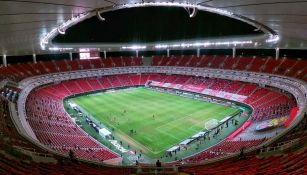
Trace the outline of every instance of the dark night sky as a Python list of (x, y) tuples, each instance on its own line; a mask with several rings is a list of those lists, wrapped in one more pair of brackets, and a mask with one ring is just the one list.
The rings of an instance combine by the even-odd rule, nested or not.
[(210, 37), (229, 36), (256, 34), (260, 33), (254, 31), (255, 28), (247, 24), (234, 19), (207, 12), (200, 11), (199, 10), (195, 18), (189, 18), (188, 14), (185, 9), (177, 7), (145, 7), (141, 8), (131, 8), (108, 12), (101, 14), (106, 20), (102, 22), (95, 16), (80, 23), (68, 29), (65, 35), (58, 35), (53, 41), (56, 43), (136, 43), (167, 41), (194, 39), (202, 39)]

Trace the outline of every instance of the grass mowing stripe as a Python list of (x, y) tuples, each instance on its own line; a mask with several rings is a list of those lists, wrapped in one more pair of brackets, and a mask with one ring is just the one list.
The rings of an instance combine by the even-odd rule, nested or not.
[[(203, 129), (205, 121), (212, 118), (220, 120), (236, 111), (236, 109), (216, 104), (209, 103), (196, 100), (140, 88), (136, 89), (130, 90), (119, 90), (113, 93), (102, 93), (92, 96), (80, 96), (73, 99), (77, 104), (110, 129), (115, 127), (115, 134), (117, 133), (123, 140), (132, 141), (141, 149), (145, 149), (153, 154), (153, 155), (162, 152), (181, 141), (195, 134)], [(131, 129), (136, 130), (138, 134), (132, 135), (128, 135)], [(123, 138), (126, 134), (127, 138)]]

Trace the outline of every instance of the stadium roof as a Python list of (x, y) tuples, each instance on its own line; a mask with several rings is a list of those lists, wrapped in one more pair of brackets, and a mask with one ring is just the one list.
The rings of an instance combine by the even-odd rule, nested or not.
[[(102, 1), (94, 0), (76, 0), (72, 1), (64, 0), (55, 0), (51, 1), (47, 0), (0, 0), (0, 55), (24, 55), (36, 53), (37, 54), (55, 52), (48, 50), (42, 50), (40, 43), (43, 37), (54, 29), (58, 27), (74, 16), (98, 9), (110, 9), (125, 5), (132, 5), (136, 3), (147, 3), (152, 1), (140, 0), (106, 0)], [(263, 45), (253, 45), (252, 48), (277, 48), (275, 47), (290, 49), (306, 49), (307, 45), (307, 14), (306, 10), (307, 6), (307, 1), (301, 0), (211, 0), (175, 1), (162, 1), (164, 2), (181, 3), (197, 5), (204, 7), (215, 8), (219, 10), (225, 10), (230, 13), (248, 18), (271, 29), (278, 34), (279, 38), (278, 43)]]

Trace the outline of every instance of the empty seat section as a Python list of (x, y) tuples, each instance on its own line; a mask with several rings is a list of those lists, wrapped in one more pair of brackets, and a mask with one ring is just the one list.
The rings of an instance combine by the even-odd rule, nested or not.
[(29, 75), (25, 72), (18, 71), (18, 69), (16, 67), (10, 66), (5, 68), (7, 73), (8, 73), (9, 76), (13, 77), (14, 80), (19, 81), (25, 78), (29, 77)]
[[(49, 147), (62, 153), (67, 154), (69, 150), (72, 150), (75, 154), (76, 157), (88, 160), (97, 161), (101, 162), (103, 160), (113, 159), (119, 156), (117, 155), (106, 148), (105, 147), (88, 136), (85, 132), (81, 131), (69, 117), (62, 106), (62, 100), (54, 99), (51, 95), (46, 96), (44, 88), (50, 89), (50, 88), (59, 90), (60, 85), (50, 85), (34, 92), (30, 94), (27, 103), (28, 108), (27, 113), (29, 123), (33, 129), (33, 130), (39, 141), (43, 143)], [(78, 94), (84, 92), (79, 88), (78, 90), (78, 85), (82, 84), (86, 82), (86, 80), (72, 80), (62, 83), (62, 91), (67, 91), (63, 87), (67, 86), (73, 93)], [(85, 86), (81, 86), (85, 89)]]
[(87, 80), (88, 84), (94, 89), (92, 90), (98, 90), (103, 89), (103, 88), (96, 78), (90, 78), (88, 79)]
[(234, 57), (236, 58), (231, 57), (227, 57), (224, 63), (224, 64), (223, 68), (226, 69), (232, 69), (234, 65), (238, 60), (238, 58)]
[(186, 163), (199, 162), (205, 160), (219, 157), (224, 156), (230, 153), (238, 152), (242, 147), (248, 148), (256, 146), (260, 144), (266, 140), (260, 139), (262, 140), (258, 140), (238, 141), (224, 141), (210, 148), (209, 149), (190, 158), (188, 158), (184, 160)]
[(216, 79), (213, 85), (210, 86), (210, 89), (217, 90), (223, 90), (224, 87), (228, 85), (227, 84), (230, 82), (228, 80), (218, 79)]
[(54, 99), (58, 99), (61, 100), (66, 96), (69, 94), (66, 94), (59, 92), (56, 90), (50, 87), (51, 88), (45, 88), (40, 91), (46, 96), (48, 96)]
[(302, 72), (302, 71), (307, 65), (305, 62), (306, 61), (299, 61), (298, 63), (297, 61), (297, 65), (296, 63), (291, 69), (290, 67), (290, 71), (286, 74), (289, 76), (295, 77), (299, 74), (298, 73)]
[(56, 61), (55, 63), (59, 69), (61, 71), (59, 72), (64, 72), (69, 71), (68, 66), (65, 60), (60, 60), (62, 61)]
[(227, 56), (215, 56), (212, 62), (211, 61), (211, 66), (209, 67), (214, 68), (220, 68), (220, 65), (225, 61), (226, 57)]
[(104, 67), (109, 68), (110, 67), (114, 67), (114, 64), (111, 58), (106, 58), (102, 59), (102, 60)]
[(49, 73), (53, 73), (58, 72), (56, 67), (54, 63), (51, 61), (47, 61), (49, 62), (42, 62), (46, 68)]
[(250, 70), (250, 71), (259, 72), (261, 66), (263, 66), (266, 60), (266, 59), (258, 57), (257, 58), (256, 57), (252, 63)]
[(59, 84), (55, 84), (51, 87), (55, 90), (55, 93), (59, 94), (63, 94), (63, 96), (73, 95), (72, 94), (64, 85), (65, 84), (60, 83)]
[(182, 75), (177, 75), (177, 79), (176, 79), (172, 82), (175, 84), (185, 84), (191, 77), (190, 76)]
[(202, 58), (201, 59), (199, 65), (196, 66), (198, 67), (210, 67), (210, 65), (214, 58), (214, 56), (210, 56), (204, 55), (200, 57)]
[(133, 66), (142, 66), (143, 62), (142, 59), (144, 58), (140, 57), (133, 57)]
[(119, 81), (121, 86), (127, 86), (125, 87), (133, 86), (133, 84), (130, 78), (130, 75), (128, 74), (124, 74), (126, 75), (120, 75), (116, 76)]
[(63, 82), (63, 85), (73, 94), (77, 94), (81, 92), (84, 92), (74, 80), (71, 80)]
[(164, 83), (172, 83), (179, 77), (176, 75), (168, 75), (164, 81)]
[(68, 69), (72, 71), (75, 70), (79, 70), (80, 68), (80, 66), (77, 61), (66, 61), (67, 64), (70, 69)]
[(91, 69), (91, 65), (90, 60), (79, 60), (79, 64), (82, 66), (79, 66), (83, 68), (81, 69)]
[(123, 65), (122, 58), (120, 57), (114, 57), (116, 58), (112, 58), (113, 63), (114, 61), (115, 67), (122, 67)]
[(126, 58), (122, 58), (124, 65), (125, 66), (132, 66), (135, 64), (133, 63), (134, 61), (132, 57), (124, 57)]
[(242, 85), (241, 89), (238, 90), (237, 94), (244, 95), (244, 96), (248, 96), (254, 91), (257, 89), (257, 85), (253, 84), (246, 84), (246, 83)]
[(182, 56), (182, 57), (180, 61), (177, 66), (183, 67), (188, 65), (187, 64), (192, 58), (193, 57), (195, 56)]
[(192, 57), (192, 58), (187, 64), (188, 67), (197, 67), (198, 65), (199, 63), (200, 65), (201, 58), (196, 56)]
[(264, 72), (269, 73), (273, 73), (279, 64), (281, 63), (280, 60), (276, 60), (272, 58), (270, 59), (266, 62), (265, 67), (263, 71)]
[(249, 66), (252, 62), (254, 58), (250, 57), (242, 57), (237, 63), (237, 65), (235, 69), (240, 70), (249, 70), (248, 68), (248, 64)]
[(290, 72), (290, 68), (291, 68), (295, 65), (297, 61), (296, 60), (284, 59), (283, 61), (282, 59), (282, 64), (279, 65), (274, 72), (275, 74), (284, 75), (285, 73), (285, 76), (288, 72), (288, 69)]
[(92, 66), (94, 67), (92, 68), (103, 68), (104, 67), (101, 59), (92, 59), (90, 61)]
[(258, 88), (255, 92), (249, 95), (249, 98), (244, 101), (246, 103), (250, 104), (250, 103), (255, 101), (261, 97), (268, 94), (269, 92), (270, 94), (270, 91), (266, 89)]
[(132, 83), (132, 85), (137, 86), (135, 85), (140, 85), (140, 81), (141, 77), (140, 75), (132, 74), (130, 74), (130, 79)]
[(39, 62), (40, 63), (32, 64), (32, 66), (33, 68), (37, 70), (38, 70), (39, 74), (47, 74), (48, 73), (43, 64)]
[(222, 90), (227, 92), (236, 94), (241, 88), (243, 84), (244, 83), (242, 83), (238, 81), (231, 81), (223, 88), (224, 89)]
[(149, 78), (147, 79), (150, 80), (161, 82), (164, 82), (167, 77), (166, 75), (158, 74), (150, 74)]
[(23, 73), (24, 76), (32, 76), (36, 74), (36, 72), (31, 68), (33, 67), (31, 67), (26, 64), (17, 64), (13, 66), (15, 70), (19, 71), (19, 72)]
[(109, 80), (107, 76), (105, 76), (98, 79), (98, 80), (105, 90), (106, 89), (113, 88), (113, 87)]
[(121, 87), (122, 85), (118, 78), (116, 77), (118, 76), (107, 76), (107, 78), (109, 81), (111, 85), (112, 83), (112, 87)]
[(171, 58), (171, 57), (162, 56), (161, 58), (162, 58), (160, 62), (159, 61), (159, 66), (166, 66), (169, 61)]
[(141, 74), (140, 83), (140, 85), (145, 85), (145, 84), (147, 81), (149, 77), (149, 75), (147, 74)]
[(228, 174), (246, 174), (251, 175), (268, 174), (272, 175), (275, 174), (286, 175), (291, 174), (296, 175), (305, 174), (307, 173), (306, 168), (305, 169), (307, 160), (306, 151), (299, 153), (292, 153), (283, 155), (273, 156), (259, 158), (255, 156), (248, 156), (243, 160), (230, 159), (219, 161), (218, 162), (204, 165), (197, 165), (193, 167), (189, 166), (182, 169), (182, 171), (192, 174), (198, 174), (196, 175), (205, 174), (213, 174), (217, 175)]
[(189, 77), (191, 78), (187, 80), (186, 84), (190, 84), (200, 86), (202, 86), (204, 81), (206, 80), (202, 77)]
[(31, 72), (32, 75), (37, 75), (40, 73), (38, 72), (34, 69), (32, 65), (34, 64), (30, 63), (27, 63), (25, 64), (21, 64), (22, 67), (26, 70), (30, 72)]
[(181, 59), (181, 57), (177, 56), (173, 56), (168, 58), (168, 63), (167, 61), (166, 66), (177, 66), (177, 65)]
[(162, 56), (153, 56), (152, 59), (152, 66), (159, 66), (161, 61), (162, 61)]
[(211, 89), (211, 86), (214, 85), (215, 81), (215, 79), (211, 78), (207, 78), (206, 80), (205, 78), (202, 84), (202, 85), (204, 88), (208, 88)]
[(80, 79), (76, 81), (75, 81), (78, 85), (84, 92), (88, 92), (93, 91), (93, 89), (86, 79)]

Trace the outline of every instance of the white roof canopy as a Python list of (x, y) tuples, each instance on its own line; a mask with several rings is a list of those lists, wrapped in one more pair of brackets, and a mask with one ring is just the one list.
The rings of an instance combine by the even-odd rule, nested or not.
[[(127, 5), (139, 3), (154, 2), (154, 1), (128, 0), (117, 0), (99, 1), (95, 0), (77, 1), (58, 0), (54, 1), (46, 0), (34, 0), (30, 1), (0, 1), (0, 26), (1, 30), (0, 35), (0, 55), (27, 55), (49, 53), (59, 53), (59, 51), (42, 50), (40, 44), (41, 38), (58, 26), (71, 19), (72, 15), (76, 15), (100, 8), (101, 9), (108, 7), (114, 7), (126, 4)], [(225, 0), (213, 1), (187, 0), (186, 3), (215, 8), (227, 11), (231, 13), (249, 18), (267, 26), (275, 31), (280, 37), (279, 43), (272, 45), (254, 45), (253, 48), (284, 48), (291, 49), (295, 48), (300, 49), (307, 49), (307, 31), (306, 18), (306, 11), (307, 1), (284, 1), (268, 0), (264, 1), (254, 0)], [(184, 1), (172, 0), (165, 0), (162, 2), (181, 3)]]

